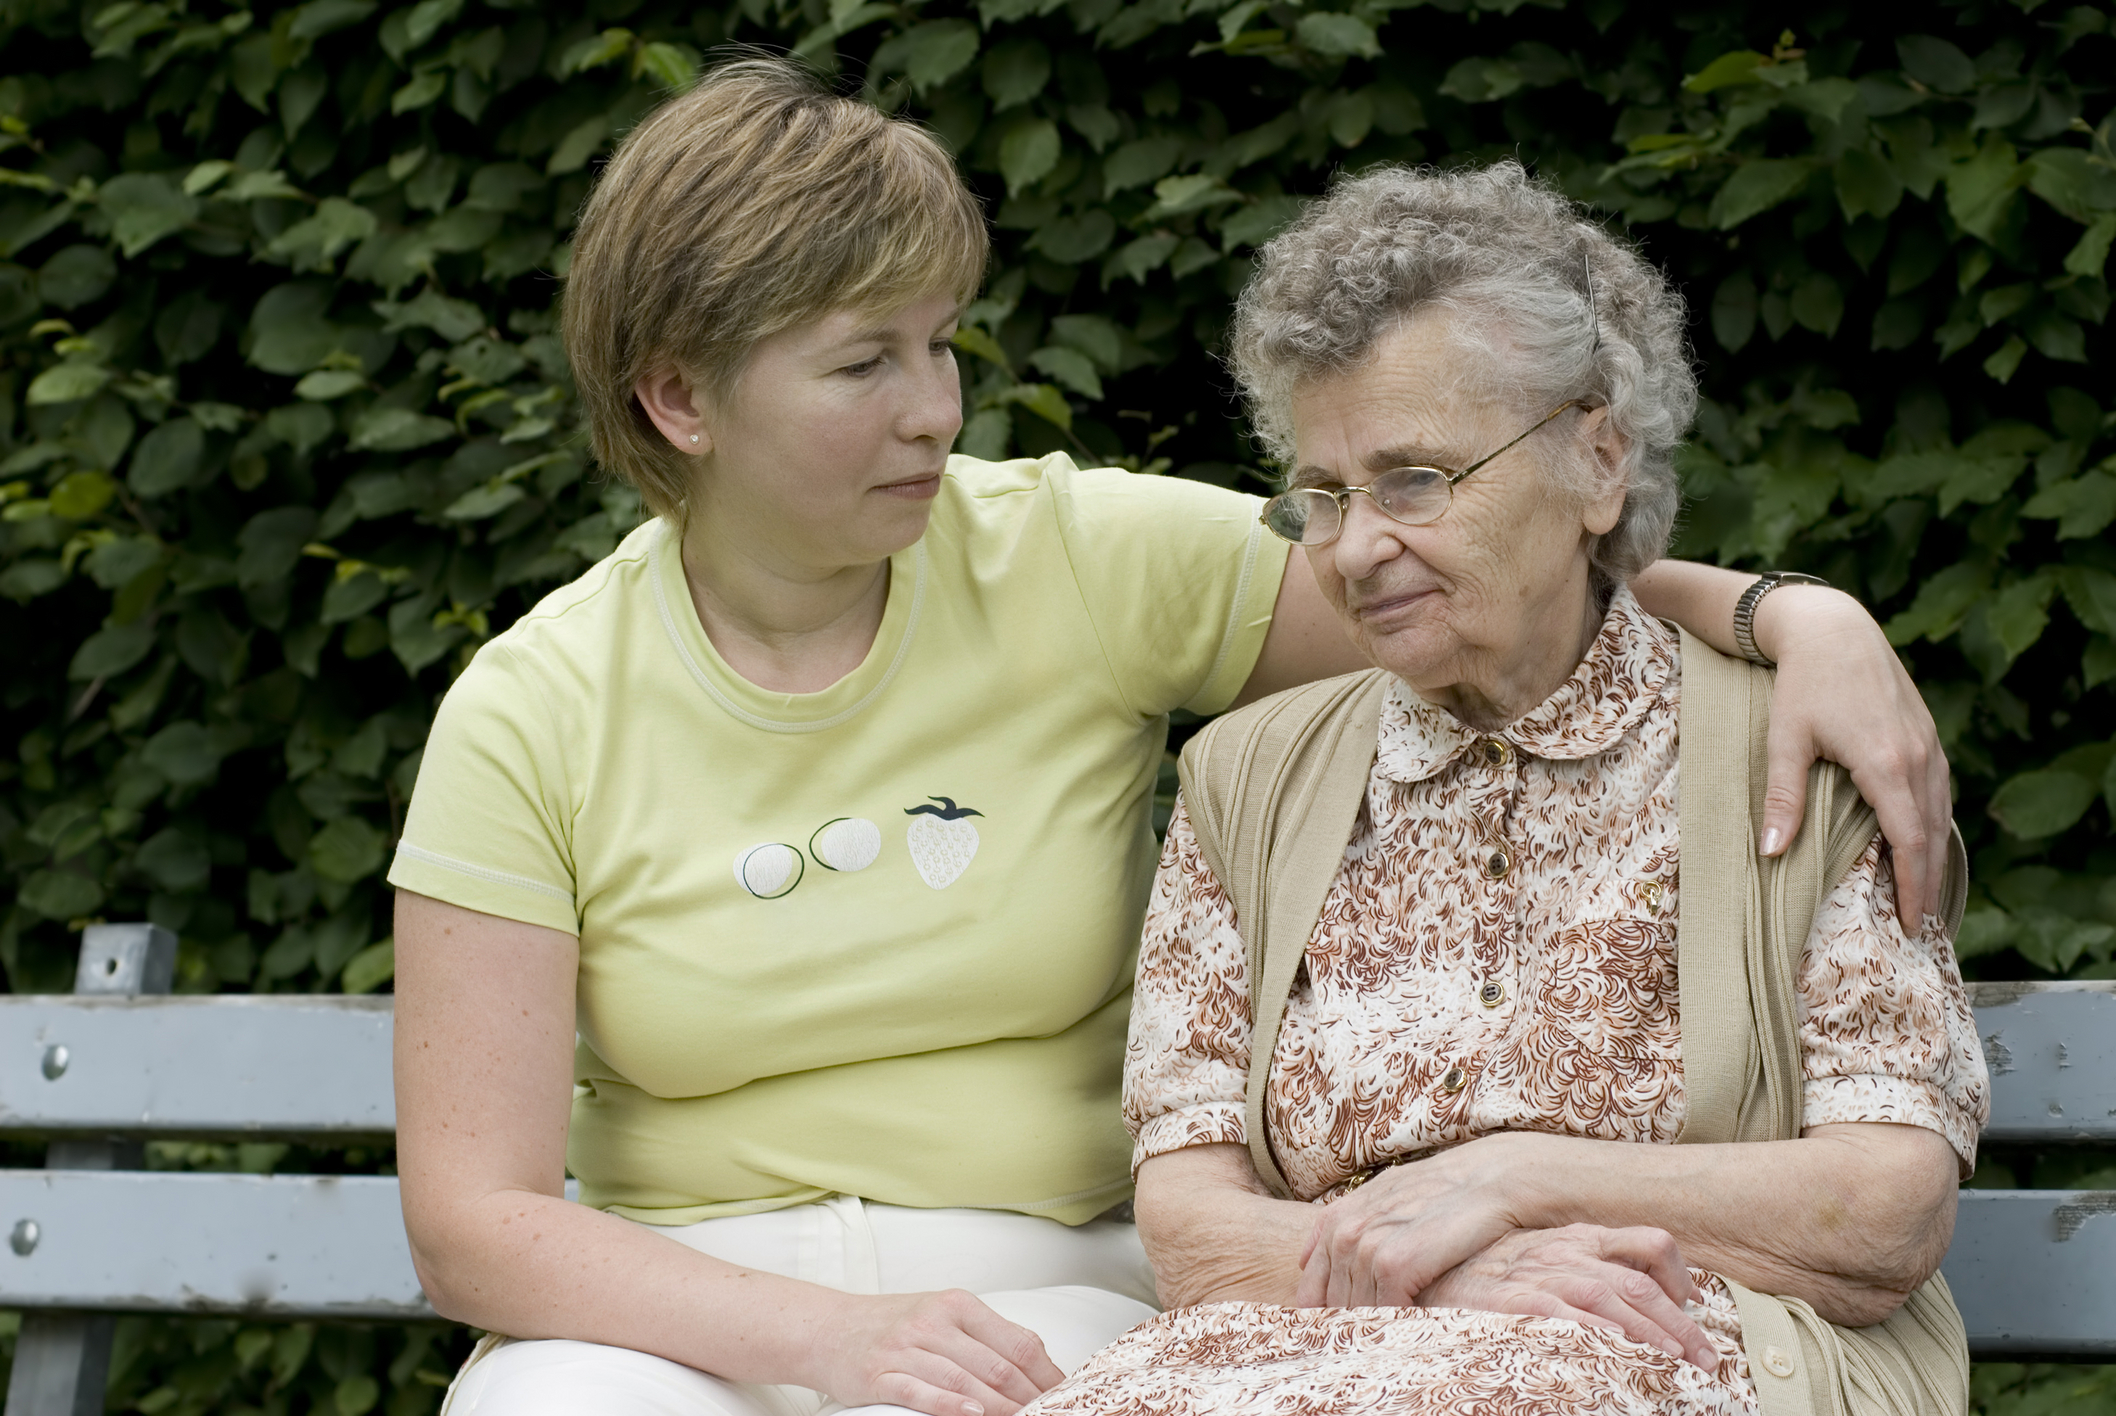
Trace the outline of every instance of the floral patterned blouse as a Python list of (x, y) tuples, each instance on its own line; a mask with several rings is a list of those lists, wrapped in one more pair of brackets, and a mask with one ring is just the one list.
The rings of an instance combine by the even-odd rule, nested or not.
[[(1264, 1111), (1275, 1156), (1296, 1196), (1327, 1201), (1366, 1168), (1511, 1129), (1645, 1143), (1672, 1143), (1686, 1118), (1675, 967), (1680, 897), (1677, 797), (1678, 639), (1619, 588), (1587, 657), (1548, 700), (1502, 731), (1482, 734), (1396, 684), (1386, 699), (1366, 798), (1305, 955), (1272, 1059)], [(1798, 977), (1805, 1123), (1888, 1122), (1925, 1126), (1946, 1138), (1968, 1174), (1987, 1105), (1988, 1080), (1951, 943), (1929, 918), (1914, 935), (1897, 918), (1888, 852), (1878, 839), (1827, 897), (1813, 924)], [(1243, 1143), (1250, 1022), (1246, 958), (1227, 893), (1205, 864), (1181, 806), (1172, 821), (1142, 940), (1123, 1091), (1135, 1162), (1198, 1143)], [(1705, 1323), (1724, 1351), (1722, 1394), (1737, 1408), (1753, 1402), (1731, 1298), (1705, 1274)], [(1549, 1321), (1431, 1313), (1427, 1319), (1506, 1331), (1547, 1345)]]

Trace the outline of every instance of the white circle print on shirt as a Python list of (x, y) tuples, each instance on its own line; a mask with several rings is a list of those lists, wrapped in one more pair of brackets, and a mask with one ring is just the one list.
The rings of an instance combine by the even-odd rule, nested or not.
[(812, 834), (809, 843), (809, 854), (826, 869), (838, 872), (857, 872), (873, 864), (880, 854), (881, 836), (879, 828), (873, 821), (861, 818), (838, 818), (826, 823)]
[(980, 842), (977, 830), (967, 818), (983, 816), (978, 810), (957, 806), (952, 798), (931, 796), (928, 800), (941, 805), (921, 805), (905, 809), (905, 814), (914, 818), (907, 829), (906, 844), (916, 870), (927, 885), (936, 890), (944, 889), (959, 879), (976, 855)]
[(775, 899), (787, 895), (799, 884), (805, 869), (802, 852), (785, 843), (769, 842), (752, 846), (739, 853), (734, 862), (735, 877), (744, 890), (760, 899)]

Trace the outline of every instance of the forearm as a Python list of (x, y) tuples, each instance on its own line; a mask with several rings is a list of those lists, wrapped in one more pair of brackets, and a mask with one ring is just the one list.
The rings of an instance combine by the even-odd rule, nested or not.
[(1857, 1327), (1883, 1320), (1936, 1269), (1951, 1237), (1956, 1194), (1954, 1154), (1937, 1134), (1910, 1126), (1842, 1125), (1818, 1127), (1798, 1141), (1663, 1147), (1522, 1134), (1504, 1138), (1513, 1152), (1503, 1159), (1510, 1212), (1525, 1227), (1556, 1227), (1571, 1223), (1658, 1227), (1674, 1236), (1688, 1262), (1762, 1292), (1804, 1299), (1829, 1321)]
[(840, 1325), (832, 1315), (845, 1296), (819, 1286), (725, 1263), (642, 1227), (552, 1195), (510, 1189), (444, 1203), (415, 1182), (407, 1186), (407, 1224), (416, 1270), (437, 1312), (456, 1321), (519, 1338), (567, 1338), (641, 1350), (736, 1381), (814, 1385), (812, 1356), (825, 1348)]
[[(1686, 561), (1663, 559), (1646, 568), (1630, 582), (1630, 589), (1648, 614), (1678, 623), (1722, 653), (1735, 656), (1739, 651), (1733, 633), (1733, 615), (1739, 598), (1757, 578), (1754, 574)], [(1868, 618), (1849, 597), (1823, 587), (1782, 585), (1766, 597), (1757, 611), (1754, 630), (1759, 650), (1775, 661), (1786, 614), (1801, 597), (1831, 596), (1846, 603), (1862, 620)]]
[(1154, 1267), (1159, 1295), (1168, 1309), (1229, 1300), (1290, 1304), (1300, 1279), (1300, 1256), (1314, 1226), (1316, 1211), (1311, 1205), (1272, 1197), (1257, 1179), (1245, 1147), (1224, 1144), (1193, 1147), (1151, 1158), (1140, 1169), (1135, 1209), (1140, 1236)]

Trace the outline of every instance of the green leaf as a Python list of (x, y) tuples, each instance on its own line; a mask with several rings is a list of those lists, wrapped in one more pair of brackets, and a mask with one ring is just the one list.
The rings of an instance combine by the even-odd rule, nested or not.
[(557, 66), (558, 76), (563, 77), (611, 63), (629, 53), (634, 39), (632, 32), (622, 28), (611, 28), (578, 41), (562, 55)]
[(1155, 181), (1173, 168), (1185, 145), (1180, 137), (1162, 135), (1132, 141), (1117, 148), (1103, 164), (1103, 182), (1105, 192), (1113, 194)]
[(2076, 616), (2088, 629), (2107, 636), (2116, 636), (2116, 574), (2096, 568), (2084, 566), (2064, 566), (2057, 569), (2059, 582)]
[(686, 46), (658, 41), (642, 45), (635, 62), (635, 69), (638, 74), (651, 78), (662, 92), (684, 93), (696, 82), (699, 56)]
[(1165, 264), (1182, 239), (1172, 233), (1157, 233), (1133, 241), (1113, 252), (1104, 263), (1102, 281), (1104, 289), (1118, 277), (1128, 277), (1143, 284), (1147, 274)]
[(345, 369), (321, 369), (304, 376), (295, 386), (296, 397), (321, 402), (337, 399), (367, 386), (367, 380), (363, 374)]
[(149, 432), (134, 451), (127, 479), (128, 483), (138, 495), (150, 498), (164, 496), (192, 485), (202, 464), (205, 444), (203, 430), (193, 418), (174, 419)]
[(269, 373), (304, 374), (318, 365), (339, 346), (340, 331), (325, 318), (331, 299), (331, 288), (318, 282), (296, 281), (274, 287), (256, 303), (249, 326), (248, 362)]
[(2074, 479), (2056, 483), (2037, 493), (2021, 510), (2024, 518), (2059, 520), (2058, 539), (2073, 539), (2096, 536), (2116, 518), (2116, 477), (2097, 469)]
[(334, 432), (335, 424), (329, 411), (311, 403), (286, 406), (272, 410), (265, 415), (264, 426), (268, 433), (293, 448), (297, 454), (305, 454)]
[(1970, 607), (1989, 591), (1990, 575), (1985, 567), (1971, 563), (1959, 563), (1939, 571), (1922, 584), (1910, 607), (1890, 620), (1884, 628), (1889, 643), (1900, 647), (1922, 637), (1936, 642), (1953, 633)]
[(71, 310), (99, 299), (110, 288), (116, 277), (116, 264), (109, 252), (99, 246), (73, 245), (58, 251), (38, 272), (38, 290), (43, 300), (62, 309)]
[(172, 892), (182, 892), (196, 889), (206, 883), (212, 863), (206, 846), (196, 835), (174, 826), (160, 831), (143, 843), (135, 858), (135, 866), (149, 876), (160, 888)]
[(313, 0), (293, 12), (293, 18), (288, 30), (289, 37), (298, 40), (312, 40), (361, 23), (371, 15), (377, 7), (371, 0)]
[(445, 520), (464, 522), (488, 518), (523, 500), (526, 494), (519, 485), (510, 482), (486, 484), (472, 489), (454, 500), (442, 513)]
[(112, 179), (98, 190), (97, 200), (112, 220), (112, 234), (126, 257), (132, 258), (199, 219), (201, 204), (168, 174), (127, 173)]
[(1045, 347), (1031, 354), (1028, 362), (1075, 392), (1099, 402), (1103, 396), (1102, 384), (1092, 361), (1078, 350), (1061, 347)]
[(246, 587), (267, 584), (281, 579), (290, 573), (299, 559), (302, 548), (314, 534), (318, 512), (307, 506), (286, 506), (259, 513), (247, 522), (237, 536), (239, 552), (236, 567), (238, 583)]
[(1300, 44), (1315, 53), (1332, 57), (1377, 58), (1382, 51), (1373, 27), (1355, 16), (1328, 12), (1311, 12), (1300, 17), (1295, 33)]
[(1052, 385), (1039, 383), (1025, 383), (1015, 385), (1003, 391), (997, 402), (1019, 404), (1063, 430), (1071, 430), (1072, 410), (1060, 391)]
[(983, 89), (992, 100), (995, 111), (1001, 111), (1031, 101), (1043, 91), (1051, 76), (1051, 62), (1048, 50), (1040, 41), (1026, 37), (1016, 37), (997, 45), (986, 53), (982, 70)]
[(2099, 279), (2105, 269), (2112, 242), (2116, 242), (2116, 214), (2106, 214), (2096, 218), (2064, 260), (2064, 269), (2067, 273), (2090, 279)]
[(1716, 194), (1707, 213), (1707, 220), (1720, 230), (1730, 229), (1787, 200), (1805, 188), (1813, 169), (1806, 159), (1759, 159), (1745, 163), (1732, 174)]
[(351, 429), (350, 443), (355, 449), (388, 452), (406, 451), (429, 445), (456, 435), (455, 425), (449, 420), (421, 414), (409, 409), (391, 407), (370, 409), (355, 419)]
[(1214, 175), (1200, 173), (1163, 178), (1154, 185), (1155, 201), (1142, 220), (1164, 220), (1221, 205), (1243, 202), (1244, 198)]
[(1243, 246), (1261, 247), (1298, 218), (1305, 206), (1304, 200), (1298, 197), (1281, 195), (1263, 198), (1227, 216), (1220, 227), (1223, 250), (1230, 254)]
[(1106, 317), (1098, 315), (1060, 315), (1051, 320), (1050, 335), (1052, 343), (1081, 351), (1088, 356), (1102, 373), (1109, 375), (1119, 372), (1123, 354), (1122, 336), (1117, 326)]
[(2046, 572), (2007, 586), (1988, 602), (1987, 626), (2003, 655), (2003, 662), (2008, 666), (2040, 638), (2048, 622), (2047, 608), (2057, 588), (2055, 578)]
[(186, 720), (170, 724), (153, 735), (142, 750), (142, 759), (172, 782), (181, 785), (198, 785), (217, 776), (221, 762), (233, 745), (226, 735), (213, 731), (200, 722)]
[(353, 956), (344, 966), (341, 985), (344, 992), (350, 994), (366, 994), (394, 978), (394, 954), (393, 937), (369, 946)]
[(1057, 218), (1040, 225), (1025, 244), (1027, 249), (1034, 250), (1061, 264), (1076, 264), (1095, 258), (1109, 248), (1116, 231), (1116, 224), (1105, 209), (1097, 207), (1075, 216)]
[(1984, 361), (1982, 366), (1985, 372), (2002, 385), (2009, 381), (2027, 351), (2026, 342), (2017, 335), (2007, 339), (2004, 344)]
[(324, 879), (346, 884), (355, 883), (373, 874), (382, 866), (386, 841), (382, 833), (357, 816), (347, 815), (327, 823), (311, 839), (308, 850), (308, 861), (312, 869)]
[(446, 91), (450, 77), (447, 69), (433, 68), (419, 73), (392, 95), (390, 105), (391, 114), (400, 114), (430, 105)]
[(1795, 321), (1804, 327), (1832, 338), (1841, 322), (1844, 308), (1843, 291), (1834, 278), (1817, 270), (1804, 276), (1794, 289), (1791, 298), (1791, 311)]
[(2014, 146), (1995, 135), (1989, 135), (1980, 149), (1968, 160), (1951, 163), (1946, 172), (1948, 211), (1960, 227), (1990, 244), (1997, 242), (1999, 229), (2006, 219), (2008, 209), (2028, 173), (2017, 161)]
[(1952, 43), (1932, 36), (1912, 34), (1899, 37), (1896, 43), (1897, 52), (1905, 72), (1920, 82), (1943, 93), (1961, 93), (1974, 86), (1976, 78), (1975, 66), (1965, 53)]
[(46, 370), (32, 381), (26, 394), (26, 402), (32, 406), (76, 402), (94, 395), (112, 378), (112, 371), (102, 365), (79, 363), (65, 363)]
[(1439, 87), (1439, 93), (1470, 103), (1493, 101), (1508, 97), (1522, 88), (1525, 80), (1517, 65), (1502, 59), (1470, 58), (1459, 61), (1450, 68)]
[(580, 170), (602, 145), (609, 133), (608, 120), (605, 115), (596, 115), (575, 126), (558, 143), (546, 165), (546, 174), (554, 176)]
[(408, 42), (407, 52), (424, 45), (446, 25), (454, 21), (462, 9), (463, 0), (422, 0), (408, 11), (405, 26), (405, 37)]
[(68, 678), (76, 681), (110, 677), (124, 672), (143, 660), (154, 645), (154, 628), (151, 619), (142, 618), (124, 625), (104, 628), (84, 640), (74, 654), (68, 668)]
[(2041, 770), (2022, 773), (2003, 783), (1989, 801), (1988, 812), (2011, 835), (2024, 840), (2037, 840), (2065, 831), (2078, 821), (2098, 793), (2098, 783), (2072, 772)]
[(451, 344), (459, 343), (484, 330), (487, 324), (484, 312), (476, 305), (466, 301), (448, 298), (429, 288), (408, 302), (376, 301), (373, 307), (385, 319), (384, 330), (390, 332), (414, 327), (431, 329)]
[(105, 897), (102, 888), (93, 880), (67, 870), (45, 869), (29, 874), (17, 895), (17, 902), (26, 909), (51, 919), (64, 921), (92, 914), (100, 907)]
[(1061, 142), (1056, 125), (1047, 119), (1036, 119), (1013, 126), (1001, 141), (999, 153), (1001, 170), (1006, 180), (1009, 194), (1015, 194), (1039, 181), (1055, 167), (1061, 150)]
[(973, 354), (1001, 368), (1010, 370), (1010, 363), (1002, 347), (988, 332), (979, 326), (964, 324), (957, 329), (952, 341), (957, 348)]
[(1682, 89), (1694, 93), (1708, 93), (1724, 87), (1757, 82), (1757, 68), (1770, 62), (1766, 56), (1755, 51), (1741, 50), (1722, 54), (1704, 67), (1699, 73), (1686, 77), (1682, 83)]
[(947, 19), (922, 22), (889, 39), (876, 49), (872, 63), (877, 72), (904, 72), (915, 90), (923, 93), (953, 78), (976, 58), (981, 40), (976, 26), (967, 20)]
[(1848, 222), (1864, 215), (1886, 220), (1900, 204), (1904, 191), (1903, 183), (1891, 165), (1867, 147), (1853, 147), (1846, 150), (1834, 167), (1833, 178), (1841, 209)]

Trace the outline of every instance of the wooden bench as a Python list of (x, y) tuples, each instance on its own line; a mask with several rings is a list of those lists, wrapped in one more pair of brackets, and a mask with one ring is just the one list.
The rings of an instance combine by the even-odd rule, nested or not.
[[(145, 1172), (141, 1144), (148, 1139), (387, 1141), (394, 1131), (390, 999), (312, 995), (168, 997), (176, 940), (151, 925), (108, 925), (87, 930), (73, 996), (0, 996), (0, 1132), (49, 1140), (47, 1169), (0, 1171), (0, 1224), (10, 1239), (0, 1258), (0, 1308), (25, 1309), (5, 1416), (84, 1416), (101, 1411), (114, 1311), (378, 1321), (435, 1320), (412, 1271), (394, 1177)], [(2116, 1192), (1964, 1190), (1954, 1244), (1945, 1264), (1978, 1357), (2116, 1361)], [(1995, 1094), (1987, 1141), (2031, 1144), (2116, 1143), (2116, 983), (1971, 986)]]

